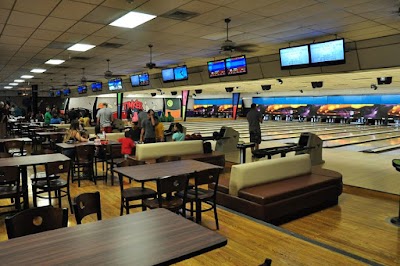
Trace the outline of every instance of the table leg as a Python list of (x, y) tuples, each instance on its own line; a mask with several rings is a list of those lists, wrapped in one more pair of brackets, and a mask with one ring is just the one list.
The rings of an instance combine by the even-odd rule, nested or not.
[(200, 224), (201, 222), (201, 202), (202, 201), (198, 200), (196, 202), (196, 223)]
[(23, 193), (23, 208), (25, 209), (29, 209), (29, 202), (28, 189), (27, 178), (28, 180), (27, 171), (27, 166), (22, 166), (20, 167), (22, 182), (21, 181), (21, 186)]

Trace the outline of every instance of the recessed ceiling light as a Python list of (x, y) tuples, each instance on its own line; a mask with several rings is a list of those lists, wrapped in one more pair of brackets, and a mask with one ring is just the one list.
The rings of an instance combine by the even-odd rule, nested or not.
[(72, 46), (67, 49), (67, 50), (78, 51), (83, 52), (91, 49), (95, 47), (95, 45), (85, 44), (76, 44)]
[(138, 12), (130, 11), (132, 12), (130, 12), (111, 23), (109, 25), (118, 27), (127, 28), (134, 28), (155, 18), (156, 16)]
[(33, 69), (29, 72), (36, 73), (43, 73), (47, 70), (45, 69)]
[(9, 85), (14, 86), (20, 85), (17, 83), (9, 83)]
[(25, 75), (21, 76), (21, 78), (26, 79), (30, 79), (34, 77), (35, 76), (29, 75)]
[(10, 86), (4, 86), (4, 89), (12, 89), (14, 87)]
[(22, 79), (17, 79), (15, 80), (14, 81), (14, 82), (19, 83), (26, 81)]
[(65, 62), (65, 60), (57, 59), (51, 59), (47, 61), (46, 60), (45, 64), (58, 65), (59, 65)]

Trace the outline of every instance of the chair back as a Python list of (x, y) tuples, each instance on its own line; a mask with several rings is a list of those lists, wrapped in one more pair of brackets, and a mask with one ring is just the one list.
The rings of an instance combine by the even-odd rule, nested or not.
[(188, 179), (187, 175), (180, 175), (178, 176), (172, 176), (164, 178), (158, 179), (157, 182), (157, 192), (158, 196), (157, 196), (160, 209), (162, 206), (163, 194), (172, 195), (173, 192), (177, 193), (181, 191), (185, 192), (184, 193), (184, 195), (183, 199), (185, 203), (188, 183)]
[(7, 152), (13, 155), (16, 153), (22, 154), (21, 155), (22, 157), (24, 150), (25, 141), (19, 140), (11, 140), (5, 142), (4, 145), (6, 152)]
[(18, 167), (16, 166), (3, 166), (5, 167), (0, 167), (0, 185), (16, 185), (17, 187), (17, 191), (19, 191), (20, 177), (20, 171)]
[(181, 157), (179, 156), (165, 155), (167, 156), (163, 156), (156, 159), (156, 163), (169, 162), (173, 161), (177, 161), (181, 160)]
[(9, 158), (13, 156), (9, 153), (7, 152), (6, 152), (0, 152), (0, 158)]
[(86, 216), (95, 213), (97, 214), (97, 219), (102, 221), (101, 206), (100, 198), (100, 194), (97, 190), (97, 192), (89, 193), (85, 193), (81, 194), (76, 197), (75, 198), (73, 206), (74, 210), (74, 212), (77, 224), (81, 224), (82, 219)]
[(41, 207), (28, 209), (18, 213), (11, 217), (6, 217), (5, 221), (8, 237), (10, 239), (27, 235), (34, 234), (42, 232), (56, 229), (64, 227), (67, 227), (68, 221), (68, 209), (64, 208), (55, 208), (51, 206)]
[(68, 159), (68, 161), (62, 161), (50, 162), (45, 165), (47, 175), (59, 175), (65, 173), (69, 174), (71, 165), (71, 163)]
[(75, 149), (75, 157), (77, 161), (77, 163), (89, 163), (93, 162), (93, 160), (95, 153), (95, 146), (91, 145), (84, 145), (80, 146), (76, 146)]
[(202, 185), (215, 183), (216, 186), (218, 186), (219, 176), (221, 172), (221, 169), (219, 168), (215, 168), (217, 169), (211, 169), (198, 172), (195, 172), (193, 175), (195, 179), (195, 185), (196, 187)]
[(121, 144), (117, 144), (113, 145), (107, 145), (107, 153), (108, 159), (122, 158), (124, 156), (121, 151)]

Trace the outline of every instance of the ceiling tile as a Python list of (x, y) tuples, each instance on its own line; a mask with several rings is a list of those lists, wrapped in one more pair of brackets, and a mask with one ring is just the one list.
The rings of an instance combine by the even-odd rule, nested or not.
[(90, 22), (95, 23), (107, 25), (109, 24), (118, 18), (127, 13), (128, 12), (124, 10), (107, 7), (100, 6), (96, 8), (82, 19), (82, 21)]
[(10, 10), (2, 9), (0, 9), (0, 23), (5, 24), (10, 13)]
[(182, 21), (167, 18), (159, 17), (158, 17), (154, 19), (135, 28), (135, 29), (142, 30), (157, 31), (161, 31), (167, 28), (177, 24), (181, 22)]
[(37, 27), (42, 23), (45, 18), (45, 16), (20, 12), (18, 11), (12, 11), (7, 23), (8, 24), (19, 26), (30, 27)]
[(74, 20), (78, 20), (84, 17), (96, 7), (95, 5), (87, 4), (85, 3), (75, 2), (68, 0), (63, 0), (56, 8), (51, 14), (51, 16), (61, 18), (69, 19)]
[(68, 29), (78, 21), (72, 20), (64, 19), (52, 17), (48, 17), (39, 27), (40, 29), (58, 31), (65, 31)]
[(314, 0), (304, 0), (300, 1), (296, 0), (287, 0), (283, 1), (275, 2), (266, 6), (257, 8), (250, 11), (249, 12), (256, 14), (258, 14), (262, 16), (269, 17), (275, 16), (280, 14), (284, 14), (293, 10), (304, 8), (304, 7), (316, 4), (318, 2)]
[(207, 25), (210, 25), (215, 23), (218, 22), (224, 23), (224, 19), (230, 17), (237, 15), (239, 15), (241, 12), (235, 9), (233, 9), (225, 7), (220, 7), (218, 8), (213, 10), (196, 17), (189, 20), (191, 22)]
[(0, 31), (1, 33), (4, 27), (4, 24), (0, 24)]
[(33, 34), (31, 37), (36, 39), (47, 40), (53, 41), (54, 40), (59, 37), (62, 33), (62, 31), (53, 31), (47, 30), (37, 29)]
[(219, 6), (212, 3), (203, 2), (199, 1), (195, 0), (197, 1), (192, 1), (179, 7), (180, 10), (183, 10), (197, 13), (202, 14), (206, 12), (210, 11), (219, 7)]
[(73, 43), (77, 43), (81, 41), (83, 39), (87, 37), (88, 36), (84, 34), (80, 34), (70, 33), (66, 32), (56, 39), (57, 42)]
[(97, 5), (104, 1), (105, 0), (75, 0), (73, 1), (80, 2), (90, 4)]
[(54, 8), (59, 2), (58, 0), (54, 1), (55, 0), (34, 0), (36, 1), (28, 0), (18, 0), (15, 5), (14, 10), (23, 12), (36, 14), (43, 15), (47, 16)]
[(161, 1), (155, 0), (149, 0), (147, 2), (135, 9), (135, 11), (143, 12), (149, 14), (158, 16), (168, 12), (179, 7), (184, 4), (185, 4), (191, 1), (189, 0), (165, 0)]
[(198, 28), (202, 27), (203, 25), (185, 21), (183, 21), (181, 22), (163, 30), (163, 32), (171, 33), (176, 34), (184, 34), (185, 32), (189, 32), (194, 31)]
[(240, 0), (236, 0), (230, 3), (229, 2), (229, 7), (235, 9), (239, 10), (243, 12), (244, 10), (244, 12), (260, 8), (273, 3), (275, 2), (282, 1), (280, 0), (271, 0), (267, 1), (263, 0), (255, 0), (250, 3), (246, 1)]
[(87, 37), (82, 40), (83, 43), (89, 43), (97, 46), (109, 40), (110, 38), (111, 37), (107, 37), (97, 36), (92, 35)]
[(235, 1), (236, 0), (221, 0), (217, 1), (211, 0), (201, 0), (202, 2), (209, 3), (217, 4), (221, 6), (224, 6), (229, 4)]
[(13, 7), (15, 0), (1, 0), (0, 3), (0, 8), (3, 9), (11, 9)]
[(24, 27), (11, 25), (8, 24), (4, 29), (3, 34), (8, 36), (25, 37), (29, 37), (35, 30), (35, 28)]
[(90, 23), (88, 22), (78, 22), (68, 30), (68, 32), (75, 33), (79, 33), (89, 35), (105, 26), (101, 24)]
[(0, 37), (0, 43), (7, 44), (13, 44), (20, 45), (24, 44), (27, 39), (28, 38), (19, 37), (7, 36), (3, 35), (1, 36)]
[(39, 47), (43, 47), (43, 48), (47, 46), (50, 42), (51, 41), (45, 40), (41, 40), (30, 38), (25, 44), (25, 45), (29, 45)]
[(102, 4), (102, 6), (104, 6), (121, 9), (126, 10), (132, 10), (140, 6), (148, 0), (139, 0), (131, 1), (131, 3), (128, 3), (128, 1), (112, 0), (105, 0)]
[(118, 34), (122, 34), (128, 31), (130, 29), (116, 27), (112, 26), (106, 26), (102, 28), (94, 33), (92, 34), (96, 36), (107, 37), (111, 38), (120, 35)]

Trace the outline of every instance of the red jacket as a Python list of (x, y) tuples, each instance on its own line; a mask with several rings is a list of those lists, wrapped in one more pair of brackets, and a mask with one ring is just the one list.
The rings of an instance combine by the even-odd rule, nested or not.
[(121, 153), (124, 154), (128, 154), (128, 155), (132, 154), (132, 148), (136, 147), (134, 141), (130, 138), (123, 137), (123, 138), (118, 139), (118, 143), (119, 141), (122, 145), (121, 146)]

